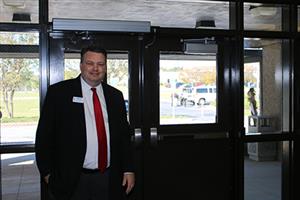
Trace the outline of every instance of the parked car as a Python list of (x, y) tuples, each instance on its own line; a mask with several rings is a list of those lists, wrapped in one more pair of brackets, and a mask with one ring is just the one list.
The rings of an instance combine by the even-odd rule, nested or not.
[(216, 87), (214, 86), (196, 86), (198, 87), (184, 88), (182, 91), (181, 99), (182, 105), (187, 103), (191, 103), (195, 105), (195, 104), (200, 105), (205, 105), (210, 103), (216, 100)]
[(176, 90), (174, 94), (171, 95), (173, 95), (172, 98), (175, 97), (173, 98), (177, 99), (177, 103), (178, 101), (177, 105), (182, 105), (187, 102), (185, 102), (185, 97), (187, 93), (189, 93), (192, 87), (191, 85), (187, 84), (181, 84), (180, 86), (176, 88)]

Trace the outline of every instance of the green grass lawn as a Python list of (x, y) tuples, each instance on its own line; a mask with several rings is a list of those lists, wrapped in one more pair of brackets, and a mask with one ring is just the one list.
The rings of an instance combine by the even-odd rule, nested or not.
[(2, 123), (6, 123), (15, 122), (13, 123), (22, 122), (35, 122), (38, 120), (39, 114), (39, 92), (21, 92), (19, 91), (15, 93), (14, 98), (14, 118), (9, 118), (9, 117), (4, 104), (2, 94), (0, 96), (0, 102), (1, 110), (3, 115), (2, 119)]

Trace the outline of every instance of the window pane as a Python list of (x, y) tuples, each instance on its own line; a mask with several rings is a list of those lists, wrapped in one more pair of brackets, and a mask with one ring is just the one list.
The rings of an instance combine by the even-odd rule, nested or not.
[(35, 163), (35, 153), (20, 153), (18, 154), (1, 154), (1, 173), (2, 195), (2, 200), (12, 200), (10, 199), (27, 200), (40, 199), (40, 178), (38, 170)]
[(0, 32), (0, 44), (13, 45), (38, 45), (39, 43), (39, 33), (37, 32)]
[(72, 78), (76, 78), (80, 73), (80, 59), (65, 59), (64, 64), (65, 62), (64, 75), (64, 80), (70, 79)]
[[(54, 0), (49, 0), (49, 22), (54, 18), (89, 19), (115, 20), (146, 21), (150, 21), (152, 26), (169, 27), (192, 28), (196, 28), (196, 23), (199, 28), (204, 28), (229, 29), (229, 2), (219, 1), (187, 0), (167, 0), (163, 1), (157, 0), (137, 1), (133, 0), (127, 1), (96, 1), (88, 2), (75, 0), (62, 0), (58, 1)], [(72, 5), (72, 10), (69, 9), (70, 2)], [(215, 14), (210, 13), (213, 10)], [(69, 12), (65, 12), (65, 10), (69, 10)]]
[(20, 57), (16, 58), (0, 58), (0, 64), (1, 68), (0, 75), (0, 103), (3, 116), (1, 120), (1, 143), (16, 142), (34, 142), (37, 123), (39, 115), (39, 58), (34, 58), (30, 59), (26, 58), (20, 58), (23, 55), (19, 55)]
[(275, 133), (276, 132), (280, 133), (283, 129), (283, 119), (282, 115), (283, 103), (282, 97), (283, 91), (283, 73), (282, 48), (283, 40), (254, 38), (246, 38), (244, 41), (245, 48), (244, 78), (244, 124), (246, 128), (246, 134), (257, 134), (269, 132)]
[(0, 24), (1, 22), (10, 23), (38, 23), (39, 21), (39, 1), (37, 0), (2, 0), (0, 4)]
[(249, 3), (244, 3), (244, 26), (245, 30), (255, 30), (276, 31), (281, 31), (282, 29), (282, 9), (287, 6), (275, 4)]
[(273, 200), (281, 200), (282, 188), (282, 157), (282, 142), (256, 142), (252, 143), (247, 143), (245, 147), (244, 168), (244, 200), (264, 200), (268, 199)]
[(209, 123), (216, 123), (216, 118), (217, 101), (216, 96), (216, 56), (184, 55), (161, 54), (160, 59), (160, 124), (186, 124)]
[(122, 91), (123, 94), (126, 101), (127, 100), (128, 102), (128, 91), (129, 83), (128, 85), (129, 77), (128, 57), (128, 54), (122, 54), (124, 55), (116, 54), (108, 57), (107, 66), (107, 83), (113, 86)]

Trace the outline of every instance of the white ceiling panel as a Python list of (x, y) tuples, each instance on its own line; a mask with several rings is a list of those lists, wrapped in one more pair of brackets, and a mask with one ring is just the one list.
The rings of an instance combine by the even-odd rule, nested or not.
[[(196, 22), (200, 20), (210, 20), (214, 21), (217, 29), (229, 29), (229, 3), (222, 1), (181, 0), (49, 0), (49, 21), (51, 22), (53, 18), (84, 19), (109, 20), (145, 21), (150, 21), (152, 26), (188, 28), (195, 28)], [(279, 8), (274, 16), (253, 16), (254, 12), (249, 10), (251, 5), (260, 6), (260, 10), (269, 10), (272, 5), (245, 3), (245, 28), (253, 30), (281, 30), (281, 18), (280, 5), (273, 5)], [(38, 0), (0, 0), (0, 22), (12, 22), (13, 13), (28, 13), (31, 17), (31, 22), (24, 23), (38, 23)]]

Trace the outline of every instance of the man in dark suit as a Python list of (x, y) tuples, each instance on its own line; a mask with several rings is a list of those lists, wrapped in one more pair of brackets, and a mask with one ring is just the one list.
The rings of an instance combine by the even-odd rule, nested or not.
[(88, 47), (81, 50), (81, 61), (80, 65), (81, 75), (77, 78), (60, 82), (49, 87), (47, 93), (43, 106), (36, 134), (36, 161), (41, 175), (48, 186), (50, 192), (53, 199), (62, 200), (116, 200), (123, 199), (134, 187), (135, 179), (133, 171), (132, 148), (130, 141), (130, 131), (127, 119), (124, 100), (121, 92), (114, 88), (103, 82), (107, 69), (107, 54), (105, 50), (97, 47)]

